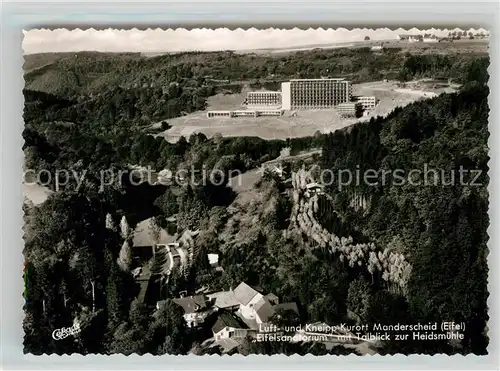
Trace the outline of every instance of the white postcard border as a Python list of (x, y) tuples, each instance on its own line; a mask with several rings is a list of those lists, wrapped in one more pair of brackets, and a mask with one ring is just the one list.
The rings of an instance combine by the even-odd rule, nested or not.
[[(482, 3), (472, 2), (381, 2), (356, 0), (348, 3), (303, 3), (276, 1), (267, 3), (251, 3), (222, 2), (218, 5), (200, 1), (194, 6), (189, 2), (167, 4), (114, 2), (109, 4), (74, 2), (56, 2), (49, 4), (41, 2), (4, 4), (1, 26), (1, 125), (0, 129), (1, 167), (0, 177), (1, 201), (1, 283), (2, 287), (1, 328), (1, 362), (4, 369), (253, 369), (498, 369), (499, 346), (497, 330), (499, 326), (498, 315), (499, 255), (497, 247), (500, 240), (500, 231), (496, 225), (500, 214), (499, 163), (500, 134), (498, 106), (499, 97), (499, 62), (498, 3), (491, 1)], [(128, 28), (139, 23), (144, 26), (173, 27), (181, 25), (213, 27), (219, 25), (266, 27), (274, 24), (282, 28), (296, 26), (302, 28), (325, 26), (352, 28), (364, 24), (371, 28), (380, 27), (398, 28), (401, 23), (404, 28), (433, 26), (482, 27), (491, 31), (490, 96), (490, 172), (489, 283), (489, 356), (436, 356), (346, 356), (342, 357), (286, 356), (188, 356), (104, 356), (100, 355), (36, 356), (22, 354), (23, 285), (22, 274), (23, 259), (22, 250), (23, 243), (22, 194), (21, 182), (22, 172), (23, 86), (22, 69), (21, 28), (64, 25), (83, 28), (88, 25)]]

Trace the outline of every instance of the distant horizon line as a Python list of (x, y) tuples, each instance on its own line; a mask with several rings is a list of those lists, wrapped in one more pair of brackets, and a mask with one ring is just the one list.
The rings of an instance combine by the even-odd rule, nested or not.
[(240, 49), (225, 49), (203, 50), (184, 50), (164, 51), (160, 50), (156, 51), (107, 51), (93, 50), (85, 49), (87, 50), (64, 51), (25, 53), (25, 55), (35, 54), (74, 53), (85, 53), (120, 54), (135, 54), (176, 53), (187, 53), (191, 52), (196, 53), (230, 52), (240, 52), (283, 50), (292, 49), (311, 48), (325, 46), (330, 46), (346, 44), (361, 43), (372, 41), (373, 42), (379, 42), (394, 41), (399, 40), (396, 38), (389, 39), (358, 40), (352, 41), (341, 41), (329, 43), (311, 44), (304, 44), (292, 46), (266, 47), (262, 48)]
[(92, 50), (104, 52), (127, 53), (142, 53), (148, 55), (168, 53), (172, 54), (193, 51), (215, 52), (224, 50), (244, 53), (274, 51), (289, 49), (308, 49), (316, 45), (321, 48), (333, 46), (337, 47), (347, 43), (356, 44), (364, 42), (372, 43), (398, 39), (399, 35), (419, 34), (423, 36), (427, 34), (432, 34), (440, 38), (455, 32), (490, 33), (486, 30), (473, 28), (465, 29), (456, 28), (452, 29), (419, 29), (415, 28), (407, 29), (400, 28), (396, 29), (381, 28), (373, 29), (312, 29), (302, 30), (294, 28), (290, 30), (274, 29), (242, 29), (230, 30), (225, 28), (209, 29), (197, 29), (187, 30), (183, 28), (169, 29), (139, 30), (135, 28), (127, 30), (109, 28), (105, 30), (98, 30), (90, 28), (85, 30), (79, 29), (70, 30), (58, 29), (32, 29), (28, 31), (24, 30), (23, 49), (25, 55), (46, 52), (58, 53), (63, 52), (74, 52)]
[[(304, 44), (292, 46), (266, 47), (262, 48), (240, 49), (224, 49), (202, 50), (178, 50), (164, 51), (160, 50), (156, 51), (113, 51), (91, 50), (90, 49), (69, 51), (26, 52), (22, 55), (53, 54), (87, 53), (114, 54), (169, 54), (192, 53), (207, 53), (230, 52), (249, 53), (257, 51), (277, 51), (281, 50), (285, 51), (290, 50), (302, 51), (299, 49), (311, 49), (320, 48), (328, 49), (327, 46), (340, 46), (344, 45), (349, 46), (353, 44), (359, 44), (372, 42), (373, 43), (379, 43), (395, 41), (400, 41), (396, 36), (395, 38), (391, 38), (362, 40), (340, 41), (328, 43), (312, 44)], [(414, 35), (412, 34), (407, 34), (403, 33), (397, 35)], [(490, 34), (486, 34), (484, 38), (488, 38)], [(480, 41), (485, 39), (476, 39)]]

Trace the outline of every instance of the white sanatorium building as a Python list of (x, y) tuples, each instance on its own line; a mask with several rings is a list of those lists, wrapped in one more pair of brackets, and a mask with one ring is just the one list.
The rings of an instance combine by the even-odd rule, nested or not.
[(358, 117), (362, 115), (362, 111), (363, 111), (361, 103), (357, 102), (345, 102), (347, 103), (342, 103), (336, 106), (335, 107), (336, 111), (338, 112), (340, 116), (347, 117)]
[(232, 111), (228, 110), (212, 111), (207, 111), (207, 118), (220, 117), (232, 118), (239, 117), (248, 117), (271, 116), (282, 116), (284, 112), (282, 109), (263, 109), (259, 110), (250, 109), (246, 110), (236, 110)]
[(357, 102), (361, 103), (363, 110), (371, 110), (375, 108), (377, 104), (377, 100), (375, 96), (359, 96), (355, 98)]
[(374, 96), (362, 96), (352, 100), (352, 87), (351, 82), (342, 78), (322, 78), (318, 79), (295, 79), (281, 83), (281, 92), (277, 91), (262, 91), (248, 92), (246, 100), (247, 110), (235, 110), (207, 111), (207, 118), (218, 117), (225, 117), (229, 118), (240, 117), (279, 116), (283, 115), (284, 111), (297, 110), (336, 108), (344, 115), (352, 116), (356, 116), (360, 105), (362, 110), (368, 111), (375, 108), (377, 101)]
[(339, 104), (349, 102), (351, 97), (352, 91), (351, 83), (343, 78), (326, 78), (324, 79), (295, 79), (282, 83), (282, 109), (286, 110), (309, 109), (331, 108)]
[(247, 92), (247, 105), (250, 107), (280, 107), (282, 103), (282, 96), (281, 92), (273, 91), (257, 91), (253, 92)]

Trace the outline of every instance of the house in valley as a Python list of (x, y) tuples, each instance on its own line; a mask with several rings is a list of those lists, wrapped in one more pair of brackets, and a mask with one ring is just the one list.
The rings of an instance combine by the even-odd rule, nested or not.
[(229, 351), (240, 344), (242, 339), (248, 336), (252, 337), (259, 332), (262, 324), (269, 323), (273, 316), (277, 313), (284, 311), (292, 310), (298, 315), (298, 309), (296, 303), (284, 303), (280, 304), (277, 296), (271, 293), (265, 295), (261, 293), (259, 288), (252, 287), (244, 282), (242, 282), (233, 290), (211, 294), (207, 294), (208, 299), (214, 300), (214, 305), (218, 310), (220, 314), (218, 319), (212, 330), (213, 330), (215, 342), (221, 346), (225, 351)]
[(170, 243), (174, 243), (176, 239), (175, 236), (169, 235), (167, 231), (158, 225), (154, 217), (151, 217), (138, 223), (135, 228), (132, 235), (132, 244), (134, 251), (138, 252), (137, 254), (141, 255), (149, 260), (158, 250)]
[[(172, 301), (184, 309), (184, 317), (189, 327), (196, 327), (208, 322), (208, 316), (216, 321), (212, 328), (214, 336), (215, 345), (223, 348), (224, 352), (228, 352), (238, 346), (248, 336), (252, 337), (259, 332), (262, 324), (269, 323), (274, 315), (291, 310), (299, 314), (296, 303), (279, 303), (279, 299), (274, 293), (263, 294), (261, 289), (242, 282), (233, 290), (177, 298)], [(164, 301), (159, 301), (157, 305), (157, 309), (164, 305)]]
[(223, 291), (212, 293), (206, 295), (208, 299), (212, 302), (213, 306), (219, 310), (237, 311), (240, 306), (239, 302), (234, 295), (234, 293), (231, 289), (230, 291)]
[(255, 319), (255, 306), (263, 297), (263, 295), (250, 286), (244, 282), (243, 282), (238, 285), (234, 291), (234, 295), (236, 299), (240, 305), (238, 309), (238, 313), (243, 317), (247, 319)]
[(132, 236), (132, 242), (134, 254), (142, 264), (152, 259), (153, 263), (152, 273), (168, 276), (173, 269), (178, 268), (187, 267), (192, 258), (192, 248), (194, 243), (194, 239), (197, 235), (198, 231), (193, 232), (188, 230), (180, 235), (171, 235), (164, 229), (159, 226), (154, 218), (149, 218), (137, 224)]
[(160, 299), (162, 287), (173, 269), (185, 267), (189, 264), (189, 258), (187, 249), (183, 247), (181, 242), (179, 242), (177, 236), (171, 235), (164, 229), (159, 226), (154, 217), (143, 220), (137, 224), (131, 235), (133, 266), (132, 275), (140, 287), (138, 298), (141, 302), (149, 306), (154, 306), (156, 302)]
[(248, 333), (248, 329), (244, 322), (243, 322), (231, 312), (224, 311), (219, 314), (216, 322), (212, 328), (215, 341), (221, 348), (222, 346), (224, 352), (228, 352), (242, 343)]
[[(173, 302), (183, 308), (184, 314), (183, 316), (186, 322), (188, 327), (197, 327), (202, 324), (209, 315), (215, 310), (206, 296), (202, 295), (196, 295), (194, 296), (184, 297), (173, 299)], [(159, 309), (159, 306), (156, 307)]]
[(223, 268), (220, 266), (219, 261), (219, 254), (216, 254), (210, 253), (206, 255), (209, 262), (211, 268), (217, 271), (223, 271)]

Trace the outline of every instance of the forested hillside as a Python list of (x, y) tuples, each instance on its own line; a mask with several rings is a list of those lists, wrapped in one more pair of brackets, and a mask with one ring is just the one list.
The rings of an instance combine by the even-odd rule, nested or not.
[[(183, 92), (203, 86), (222, 86), (236, 84), (241, 81), (254, 82), (265, 82), (282, 81), (294, 78), (344, 77), (356, 83), (384, 79), (407, 79), (429, 77), (440, 79), (452, 79), (460, 83), (471, 80), (470, 72), (483, 73), (483, 76), (472, 78), (484, 81), (484, 74), (488, 59), (486, 54), (462, 53), (447, 55), (436, 54), (414, 55), (397, 48), (386, 49), (383, 53), (373, 53), (369, 48), (355, 49), (310, 50), (287, 55), (268, 56), (228, 52), (194, 52), (165, 55), (150, 58), (142, 57), (138, 54), (111, 54), (86, 52), (66, 55), (54, 61), (46, 56), (47, 62), (42, 59), (40, 68), (35, 68), (36, 56), (26, 56), (25, 75), (26, 89), (41, 91), (67, 98), (104, 94), (107, 90), (117, 88), (140, 91), (141, 87), (150, 92), (149, 97), (168, 98), (170, 93), (165, 95), (165, 91), (173, 81), (183, 87)], [(194, 95), (203, 99), (203, 93)], [(189, 111), (186, 107), (182, 105), (182, 110)]]
[[(449, 78), (461, 83), (473, 81), (483, 85), (487, 80), (488, 58), (471, 54), (441, 55), (412, 55), (403, 53), (400, 49), (389, 49), (380, 54), (375, 54), (366, 49), (351, 50), (341, 49), (302, 52), (280, 57), (235, 54), (231, 52), (197, 53), (185, 53), (148, 58), (135, 54), (111, 54), (86, 52), (73, 54), (65, 54), (57, 60), (42, 58), (42, 67), (36, 68), (36, 56), (27, 56), (31, 70), (25, 74), (25, 148), (29, 167), (63, 165), (67, 167), (78, 161), (106, 166), (112, 163), (133, 163), (147, 166), (176, 168), (187, 147), (183, 138), (175, 145), (168, 144), (161, 138), (154, 138), (147, 134), (147, 129), (151, 123), (175, 117), (204, 108), (208, 97), (227, 87), (234, 88), (242, 80), (255, 84), (267, 84), (295, 77), (344, 76), (359, 81), (389, 78), (409, 79), (422, 77)], [(239, 152), (239, 156), (246, 153), (255, 161), (265, 154), (273, 155), (275, 150), (268, 150), (269, 143), (256, 139), (257, 153)], [(234, 147), (227, 153), (218, 151), (217, 155), (236, 155)], [(224, 143), (233, 142), (227, 138)]]
[[(340, 169), (388, 171), (401, 170), (406, 175), (413, 169), (430, 169), (426, 185), (398, 184), (396, 179), (389, 178), (384, 185), (379, 177), (376, 185), (359, 184), (343, 185), (341, 192), (335, 183), (329, 191), (334, 201), (334, 208), (343, 218), (342, 223), (360, 232), (382, 246), (390, 246), (392, 251), (403, 253), (413, 266), (407, 295), (408, 309), (402, 316), (414, 322), (428, 322), (446, 318), (466, 323), (467, 337), (463, 345), (470, 351), (483, 353), (486, 345), (487, 288), (488, 196), (488, 118), (488, 87), (475, 85), (459, 94), (447, 95), (417, 103), (395, 111), (386, 119), (376, 119), (327, 136), (323, 150), (322, 166), (336, 173)], [(362, 207), (353, 207), (352, 199), (364, 199)], [(463, 183), (458, 179), (461, 167), (464, 172)], [(439, 172), (435, 180), (431, 171)]]

